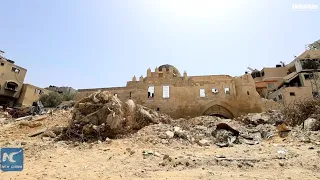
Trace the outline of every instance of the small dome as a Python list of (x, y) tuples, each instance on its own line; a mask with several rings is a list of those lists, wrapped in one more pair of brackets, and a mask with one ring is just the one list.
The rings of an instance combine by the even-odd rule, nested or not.
[(178, 69), (171, 65), (167, 64), (166, 64), (164, 65), (159, 66), (158, 70), (161, 71), (162, 71), (163, 67), (164, 69), (165, 67), (166, 71), (169, 71), (169, 67), (172, 67), (174, 75), (178, 76), (179, 78), (181, 75)]

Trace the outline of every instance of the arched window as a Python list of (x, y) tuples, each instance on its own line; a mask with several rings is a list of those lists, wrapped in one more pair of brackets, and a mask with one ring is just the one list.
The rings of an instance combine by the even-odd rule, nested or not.
[(18, 85), (17, 83), (10, 81), (6, 83), (6, 85), (5, 89), (8, 90), (13, 91), (17, 91)]

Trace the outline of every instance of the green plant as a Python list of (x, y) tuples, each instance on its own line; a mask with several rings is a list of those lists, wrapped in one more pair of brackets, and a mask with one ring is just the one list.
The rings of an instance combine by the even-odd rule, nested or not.
[(41, 95), (39, 100), (42, 102), (45, 107), (55, 107), (59, 105), (63, 100), (63, 96), (60, 94), (56, 92), (50, 92), (49, 94), (45, 94)]
[(68, 93), (65, 93), (61, 96), (63, 96), (63, 101), (67, 101), (74, 100), (76, 93), (66, 92)]

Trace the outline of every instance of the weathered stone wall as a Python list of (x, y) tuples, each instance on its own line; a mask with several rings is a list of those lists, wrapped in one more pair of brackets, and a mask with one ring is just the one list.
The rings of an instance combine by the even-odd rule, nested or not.
[[(189, 77), (185, 75), (182, 77), (173, 75), (172, 71), (164, 71), (150, 72), (150, 69), (146, 76), (148, 77), (142, 78), (138, 81), (133, 80), (128, 82), (126, 87), (78, 90), (77, 100), (78, 99), (82, 98), (98, 90), (107, 90), (114, 94), (121, 100), (124, 101), (130, 98), (134, 100), (137, 103), (145, 106), (168, 114), (176, 118), (181, 117), (192, 117), (205, 114), (209, 115), (213, 114), (225, 116), (230, 118), (251, 112), (261, 112), (261, 100), (255, 88), (255, 83), (250, 74), (234, 78), (230, 76), (226, 75), (196, 76), (191, 76)], [(163, 98), (163, 86), (167, 85), (169, 86), (169, 98)], [(148, 98), (148, 86), (154, 86), (154, 98)], [(205, 97), (200, 97), (200, 89), (205, 89)], [(230, 92), (229, 94), (225, 93), (225, 88), (229, 88)], [(218, 89), (218, 93), (213, 93), (212, 90), (214, 88)]]

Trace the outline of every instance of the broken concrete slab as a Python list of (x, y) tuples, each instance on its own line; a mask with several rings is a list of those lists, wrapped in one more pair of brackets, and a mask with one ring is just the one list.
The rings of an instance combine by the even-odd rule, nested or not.
[(27, 116), (21, 117), (20, 118), (16, 118), (15, 121), (20, 121), (24, 120), (28, 121), (32, 119), (34, 117), (31, 115)]
[(304, 123), (304, 130), (311, 131), (315, 131), (320, 130), (320, 120), (318, 120), (313, 118), (309, 118), (305, 120)]
[(46, 130), (47, 132), (47, 128), (45, 128), (40, 130), (39, 130), (35, 132), (28, 135), (30, 137), (34, 137), (39, 135), (45, 132)]

